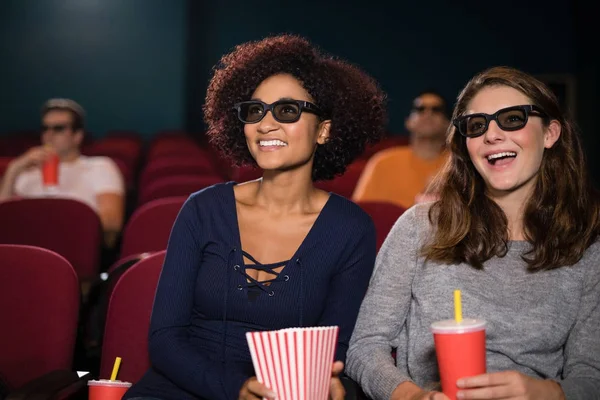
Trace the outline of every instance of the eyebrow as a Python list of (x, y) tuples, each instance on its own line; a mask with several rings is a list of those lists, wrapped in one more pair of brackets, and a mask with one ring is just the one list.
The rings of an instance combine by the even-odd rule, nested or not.
[[(282, 97), (277, 100), (278, 101), (296, 101), (297, 99), (290, 97)], [(259, 98), (252, 98), (249, 100), (254, 101), (263, 101)], [(300, 100), (303, 101), (311, 101), (309, 100)]]
[(501, 110), (518, 106), (519, 104), (515, 105), (508, 105), (502, 106), (494, 111), (490, 113), (486, 113), (482, 111), (480, 111), (466, 110), (464, 114), (462, 115), (481, 114), (486, 114), (491, 115)]

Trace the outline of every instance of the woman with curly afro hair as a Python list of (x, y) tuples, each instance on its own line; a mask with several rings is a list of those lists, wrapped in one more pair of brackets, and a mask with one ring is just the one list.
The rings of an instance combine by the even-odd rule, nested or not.
[(252, 164), (263, 170), (262, 178), (244, 183), (230, 182), (216, 185), (192, 194), (181, 209), (172, 231), (152, 313), (149, 344), (151, 367), (141, 380), (131, 388), (124, 398), (184, 399), (274, 399), (277, 394), (256, 379), (245, 335), (249, 332), (313, 326), (339, 326), (339, 333), (330, 387), (330, 399), (343, 400), (344, 390), (338, 376), (342, 371), (349, 340), (373, 269), (376, 253), (375, 230), (371, 218), (354, 203), (338, 195), (316, 189), (313, 182), (338, 176), (370, 144), (381, 138), (386, 123), (385, 96), (375, 81), (355, 66), (324, 53), (303, 38), (292, 35), (281, 35), (239, 45), (221, 59), (216, 68), (206, 95), (205, 117), (211, 142), (236, 165)]

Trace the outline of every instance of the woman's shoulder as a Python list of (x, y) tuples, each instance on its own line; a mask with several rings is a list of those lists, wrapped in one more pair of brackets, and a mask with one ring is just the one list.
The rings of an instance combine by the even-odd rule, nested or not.
[[(585, 251), (580, 260), (573, 266), (575, 268), (569, 272), (579, 277), (582, 283), (582, 285), (589, 293), (593, 292), (597, 293), (600, 288), (600, 268), (598, 267), (600, 264), (600, 238), (597, 238)], [(566, 268), (561, 268), (562, 270)]]
[(199, 190), (191, 194), (188, 199), (188, 202), (221, 202), (224, 200), (231, 200), (233, 193), (233, 187), (236, 183), (232, 181), (228, 181), (230, 182), (225, 182), (214, 184)]
[(236, 182), (224, 182), (222, 183), (214, 184), (190, 194), (183, 205), (183, 210), (192, 210), (197, 215), (215, 214), (216, 210), (225, 209), (234, 202), (233, 187)]
[(423, 244), (431, 232), (431, 225), (429, 217), (430, 210), (434, 202), (428, 202), (414, 205), (406, 210), (398, 219), (393, 226), (388, 235), (388, 239), (392, 241), (397, 240), (403, 241), (408, 240), (417, 242)]
[(407, 209), (400, 217), (397, 222), (406, 225), (413, 226), (419, 230), (431, 230), (431, 225), (429, 215), (430, 215), (430, 211), (435, 202), (427, 202), (416, 204)]
[[(358, 204), (332, 192), (330, 202), (334, 203), (330, 208), (332, 213), (339, 222), (343, 222), (346, 225), (362, 225), (374, 229), (374, 222), (372, 217)], [(410, 228), (415, 228), (420, 231), (427, 231), (430, 229), (429, 216), (429, 211), (433, 202), (414, 205), (407, 210), (395, 221), (393, 230), (397, 226), (403, 230)]]
[(600, 265), (600, 238), (597, 238), (585, 251), (582, 257), (577, 264), (580, 265), (587, 266), (593, 270), (598, 274), (600, 274), (600, 270), (597, 265)]
[(354, 225), (369, 226), (373, 225), (373, 221), (370, 215), (358, 204), (340, 195), (331, 192), (328, 202), (328, 210), (334, 218), (344, 225)]

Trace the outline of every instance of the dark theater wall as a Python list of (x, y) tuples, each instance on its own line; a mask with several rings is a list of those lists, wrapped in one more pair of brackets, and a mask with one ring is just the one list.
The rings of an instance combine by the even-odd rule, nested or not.
[(88, 113), (88, 129), (98, 138), (110, 129), (135, 129), (148, 136), (160, 129), (183, 127), (185, 115), (185, 84), (186, 0), (1, 0), (0, 5), (0, 132), (23, 129), (35, 129), (39, 124), (39, 110), (43, 102), (50, 97), (70, 97), (81, 103)]
[[(101, 137), (108, 129), (131, 129), (139, 131), (147, 138), (160, 129), (186, 129), (196, 132), (203, 132), (202, 107), (212, 68), (221, 55), (239, 43), (286, 31), (304, 35), (323, 48), (359, 65), (377, 79), (389, 96), (390, 132), (404, 135), (403, 123), (412, 97), (423, 88), (437, 88), (453, 102), (459, 90), (473, 74), (492, 65), (510, 65), (549, 79), (563, 96), (564, 105), (572, 105), (586, 140), (586, 149), (597, 148), (595, 111), (598, 107), (598, 64), (589, 48), (583, 45), (583, 39), (597, 36), (597, 22), (591, 9), (580, 1), (554, 0), (504, 1), (500, 4), (467, 0), (458, 5), (439, 0), (388, 3), (382, 0), (341, 2), (306, 0), (299, 2), (255, 2), (244, 0), (203, 1), (184, 0), (2, 0), (0, 6), (0, 133), (35, 128), (39, 125), (39, 106), (49, 97), (73, 97), (88, 110), (88, 127), (95, 137)], [(574, 91), (563, 82), (575, 82)]]
[(230, 0), (209, 2), (191, 2), (190, 7), (190, 52), (198, 51), (188, 59), (188, 68), (193, 71), (188, 80), (188, 124), (195, 129), (201, 129), (201, 106), (211, 68), (222, 54), (238, 43), (276, 33), (289, 32), (304, 35), (325, 49), (358, 64), (380, 81), (382, 86), (389, 96), (390, 131), (399, 135), (404, 132), (403, 124), (413, 96), (424, 88), (437, 88), (452, 101), (469, 78), (482, 69), (495, 65), (511, 65), (535, 74), (565, 75), (575, 73), (573, 12), (568, 2), (555, 0), (504, 1), (499, 9), (498, 4), (470, 0), (457, 5), (440, 0), (401, 2), (374, 0), (366, 2), (347, 1), (338, 5), (332, 2), (309, 0), (298, 2), (257, 3), (244, 0)]

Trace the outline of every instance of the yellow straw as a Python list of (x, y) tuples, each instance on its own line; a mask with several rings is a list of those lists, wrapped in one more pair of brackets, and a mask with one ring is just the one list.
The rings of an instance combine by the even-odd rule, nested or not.
[(121, 358), (120, 357), (116, 357), (112, 372), (110, 379), (112, 381), (116, 380), (119, 367), (121, 362)]
[(459, 290), (455, 290), (454, 293), (454, 301), (455, 317), (455, 321), (459, 323), (462, 322), (462, 312), (461, 295), (461, 291)]

